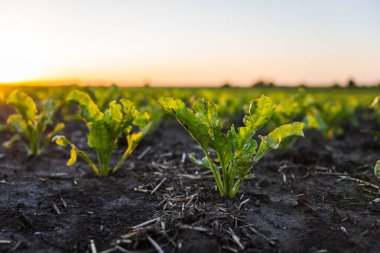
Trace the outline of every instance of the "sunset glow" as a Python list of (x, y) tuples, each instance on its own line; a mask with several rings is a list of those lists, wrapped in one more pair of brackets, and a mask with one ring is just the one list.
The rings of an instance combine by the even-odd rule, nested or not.
[(250, 85), (261, 78), (283, 84), (295, 85), (301, 83), (328, 85), (335, 82), (346, 82), (349, 77), (366, 84), (377, 84), (380, 80), (380, 15), (380, 2), (375, 0), (351, 1), (328, 0), (297, 1), (165, 1), (160, 3), (152, 1), (72, 1), (24, 0), (14, 1), (0, 0), (0, 83), (46, 82), (51, 79), (60, 84), (69, 84), (73, 82), (96, 85), (100, 84), (141, 85), (148, 83), (154, 86), (163, 85), (218, 85), (228, 82), (237, 85)]

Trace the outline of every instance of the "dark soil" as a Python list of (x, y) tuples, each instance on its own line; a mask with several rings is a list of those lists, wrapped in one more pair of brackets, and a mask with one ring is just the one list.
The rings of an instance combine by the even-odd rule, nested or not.
[[(0, 149), (0, 252), (97, 252), (121, 252), (155, 252), (160, 249), (166, 252), (333, 252), (379, 252), (380, 246), (379, 214), (368, 209), (368, 203), (377, 197), (377, 189), (359, 184), (354, 180), (359, 179), (380, 185), (373, 176), (372, 168), (380, 153), (380, 146), (377, 140), (367, 134), (355, 131), (339, 138), (325, 140), (316, 131), (306, 131), (306, 137), (298, 140), (291, 149), (273, 151), (259, 163), (255, 169), (256, 178), (245, 182), (236, 200), (226, 200), (218, 196), (210, 173), (193, 165), (184, 155), (190, 152), (201, 153), (195, 142), (176, 122), (161, 126), (160, 130), (147, 137), (125, 163), (121, 172), (109, 178), (97, 178), (81, 160), (70, 169), (65, 166), (68, 155), (68, 150), (53, 146), (40, 158), (27, 158), (24, 151), (18, 146), (11, 150)], [(86, 149), (86, 128), (81, 122), (70, 122), (63, 133), (75, 142)], [(8, 133), (1, 133), (1, 141), (8, 137)], [(114, 160), (123, 153), (121, 148)], [(152, 195), (153, 188), (162, 183)], [(145, 156), (138, 158), (145, 151)]]

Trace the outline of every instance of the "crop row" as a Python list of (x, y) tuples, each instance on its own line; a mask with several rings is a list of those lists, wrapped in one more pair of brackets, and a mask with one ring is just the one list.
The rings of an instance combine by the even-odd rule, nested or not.
[[(343, 100), (338, 94), (320, 101), (317, 94), (312, 94), (300, 89), (277, 105), (269, 97), (263, 96), (246, 102), (247, 96), (226, 96), (225, 92), (218, 97), (201, 90), (191, 96), (172, 90), (174, 94), (183, 95), (176, 99), (163, 93), (164, 97), (158, 99), (146, 90), (133, 98), (137, 105), (130, 99), (122, 97), (118, 87), (114, 86), (108, 89), (74, 89), (65, 97), (63, 91), (50, 94), (45, 91), (40, 93), (36, 88), (33, 93), (35, 100), (27, 94), (16, 90), (0, 96), (3, 103), (14, 108), (15, 112), (8, 117), (5, 124), (0, 127), (2, 131), (6, 130), (13, 133), (12, 137), (2, 144), (9, 149), (16, 142), (21, 142), (30, 156), (37, 156), (42, 154), (52, 141), (58, 145), (69, 148), (71, 154), (66, 166), (74, 165), (79, 157), (84, 160), (96, 175), (103, 177), (111, 175), (120, 169), (123, 163), (133, 152), (144, 136), (157, 129), (163, 116), (163, 112), (176, 118), (201, 147), (205, 157), (200, 159), (189, 153), (190, 160), (197, 165), (211, 170), (220, 193), (223, 197), (234, 198), (244, 180), (253, 177), (252, 169), (259, 160), (272, 149), (277, 149), (289, 136), (303, 136), (304, 128), (317, 128), (327, 137), (343, 133), (344, 124), (348, 123), (352, 126), (358, 126), (356, 114), (362, 110), (362, 118), (378, 118), (379, 99), (375, 98), (370, 106), (368, 102), (371, 96), (352, 99), (346, 95)], [(70, 139), (58, 133), (66, 126), (61, 122), (56, 122), (57, 111), (61, 111), (64, 120), (79, 118), (87, 124), (87, 143), (97, 156), (97, 162), (75, 144), (75, 140)], [(120, 138), (126, 138), (127, 146), (114, 167), (110, 166), (111, 155), (117, 149)], [(272, 131), (268, 134), (257, 138), (256, 133), (265, 126)], [(76, 116), (71, 113), (73, 103), (79, 105), (79, 112)], [(375, 174), (380, 176), (380, 161), (375, 168)], [(376, 131), (367, 131), (377, 136)], [(281, 100), (274, 93), (273, 97)], [(202, 95), (207, 98), (197, 98)], [(234, 127), (236, 122), (239, 127)]]

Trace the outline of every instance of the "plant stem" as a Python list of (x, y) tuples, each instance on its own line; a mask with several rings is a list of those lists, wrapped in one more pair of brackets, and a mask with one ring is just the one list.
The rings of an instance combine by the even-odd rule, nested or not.
[(208, 161), (213, 174), (219, 191), (222, 196), (226, 196), (226, 190), (223, 185), (219, 169), (212, 161), (208, 154), (207, 150), (203, 149), (204, 154), (206, 155), (207, 161)]
[(235, 183), (231, 190), (230, 191), (228, 196), (231, 198), (235, 198), (236, 194), (238, 191), (241, 185), (241, 181), (239, 178)]
[(96, 175), (101, 176), (101, 175), (98, 168), (96, 166), (93, 162), (84, 151), (77, 149), (74, 145), (74, 147), (77, 151), (79, 156), (82, 157), (83, 160), (86, 161), (95, 173)]
[(29, 144), (30, 146), (29, 155), (33, 156), (38, 155), (39, 149), (38, 140), (39, 142), (38, 133), (32, 127), (28, 126), (27, 131), (28, 129), (28, 137), (30, 144)]
[(109, 166), (110, 156), (109, 152), (103, 150), (101, 151), (97, 151), (99, 166), (100, 172), (100, 176), (103, 177), (107, 177), (109, 173)]

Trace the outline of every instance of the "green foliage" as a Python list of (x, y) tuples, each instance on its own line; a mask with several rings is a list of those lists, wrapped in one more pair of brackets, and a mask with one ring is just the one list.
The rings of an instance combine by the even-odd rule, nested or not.
[[(87, 124), (88, 130), (87, 138), (89, 147), (93, 148), (97, 152), (98, 164), (97, 166), (86, 153), (78, 148), (64, 136), (58, 136), (54, 138), (57, 145), (64, 146), (69, 146), (71, 149), (70, 154), (70, 158), (66, 165), (70, 166), (76, 162), (78, 156), (85, 160), (95, 173), (99, 176), (104, 177), (116, 172), (127, 158), (133, 151), (141, 140), (151, 129), (153, 124), (148, 113), (137, 111), (133, 102), (126, 99), (115, 100), (110, 102), (107, 108), (103, 113), (98, 107), (88, 94), (78, 90), (74, 90), (68, 95), (67, 100), (77, 102), (80, 107), (80, 114)], [(116, 149), (118, 141), (124, 133), (126, 135), (128, 146), (117, 164), (112, 168), (110, 168), (110, 160), (112, 151)], [(133, 127), (140, 130), (136, 132), (132, 132)]]
[(380, 160), (378, 160), (375, 165), (374, 169), (374, 173), (376, 177), (380, 179)]
[[(222, 121), (217, 112), (217, 106), (212, 102), (201, 99), (195, 100), (191, 109), (187, 107), (183, 101), (179, 99), (168, 97), (164, 97), (159, 100), (159, 103), (166, 112), (174, 116), (200, 145), (205, 155), (204, 159), (197, 159), (193, 153), (189, 155), (190, 159), (197, 165), (210, 169), (213, 174), (218, 188), (221, 195), (225, 197), (234, 198), (240, 187), (242, 181), (253, 176), (250, 171), (255, 164), (266, 154), (272, 149), (276, 149), (284, 138), (290, 136), (303, 136), (303, 123), (297, 122), (281, 126), (272, 131), (268, 136), (260, 136), (261, 141), (259, 146), (254, 138), (253, 138), (258, 130), (270, 120), (275, 110), (275, 106), (270, 98), (263, 96), (258, 99), (254, 100), (249, 103), (249, 107), (248, 114), (244, 116), (243, 120), (244, 126), (235, 129), (233, 124), (227, 134), (223, 133), (223, 126)], [(215, 159), (208, 151), (209, 147), (216, 152), (217, 157)]]
[(114, 84), (109, 87), (81, 87), (81, 90), (89, 95), (93, 101), (96, 101), (96, 103), (100, 110), (103, 111), (107, 109), (108, 105), (111, 101), (119, 99), (121, 93), (120, 88), (116, 85)]
[(42, 107), (42, 110), (38, 113), (37, 107), (32, 98), (25, 93), (15, 90), (8, 96), (6, 103), (14, 107), (17, 113), (10, 115), (7, 120), (7, 129), (15, 133), (10, 139), (2, 144), (8, 148), (16, 141), (21, 141), (24, 145), (27, 151), (28, 156), (40, 155), (49, 144), (51, 140), (58, 132), (64, 128), (64, 123), (58, 123), (50, 133), (46, 134), (48, 126), (52, 125), (54, 121), (54, 118), (57, 108), (51, 100), (46, 100)]
[(348, 99), (343, 101), (340, 101), (336, 99), (329, 98), (323, 100), (318, 103), (314, 103), (312, 107), (308, 108), (304, 121), (307, 128), (313, 128), (317, 129), (326, 137), (330, 138), (336, 135), (341, 135), (345, 132), (342, 127), (344, 123), (350, 123), (351, 126), (357, 127), (358, 123), (355, 116), (355, 111), (358, 107), (357, 101)]

